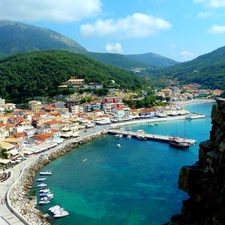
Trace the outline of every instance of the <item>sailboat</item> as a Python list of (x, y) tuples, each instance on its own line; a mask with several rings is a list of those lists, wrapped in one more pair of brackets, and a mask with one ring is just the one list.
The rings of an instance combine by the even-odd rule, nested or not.
[[(170, 138), (170, 142), (169, 140), (170, 145), (175, 147), (182, 148), (189, 148), (192, 144), (192, 143), (186, 140), (186, 120), (185, 123), (185, 133), (184, 138), (179, 138), (177, 135), (175, 137)], [(177, 125), (176, 127), (176, 134), (177, 134)]]

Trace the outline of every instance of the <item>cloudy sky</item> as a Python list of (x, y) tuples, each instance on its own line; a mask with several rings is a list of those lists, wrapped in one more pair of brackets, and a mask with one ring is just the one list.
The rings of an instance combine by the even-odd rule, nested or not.
[(65, 0), (61, 1), (57, 0), (0, 0), (0, 19), (5, 19), (22, 22), (28, 24), (51, 29), (71, 38), (90, 51), (95, 52), (104, 52), (126, 54), (140, 54), (150, 52), (164, 56), (180, 62), (191, 60), (199, 56), (215, 50), (220, 47), (225, 46), (225, 0), (119, 0)]

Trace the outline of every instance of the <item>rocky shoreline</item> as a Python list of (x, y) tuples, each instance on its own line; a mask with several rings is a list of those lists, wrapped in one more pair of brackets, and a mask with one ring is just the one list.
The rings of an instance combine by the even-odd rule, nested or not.
[(45, 153), (44, 157), (40, 157), (33, 161), (28, 165), (26, 165), (22, 171), (18, 180), (12, 185), (7, 194), (7, 205), (11, 210), (24, 224), (29, 225), (50, 225), (50, 222), (48, 222), (43, 213), (36, 208), (31, 204), (30, 199), (29, 193), (33, 183), (33, 181), (37, 171), (41, 169), (45, 165), (49, 163), (53, 160), (59, 157), (64, 155), (70, 151), (76, 148), (82, 144), (86, 143), (94, 139), (102, 136), (107, 133), (104, 129), (103, 131), (93, 134), (85, 138), (78, 142), (74, 139), (68, 140), (67, 142), (60, 145), (46, 152)]

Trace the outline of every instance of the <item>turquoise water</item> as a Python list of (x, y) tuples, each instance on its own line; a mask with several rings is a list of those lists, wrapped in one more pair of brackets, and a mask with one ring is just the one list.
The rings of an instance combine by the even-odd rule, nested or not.
[[(132, 138), (115, 139), (113, 135), (107, 135), (81, 146), (62, 157), (57, 159), (45, 166), (42, 170), (50, 170), (54, 171), (53, 176), (49, 177), (47, 183), (54, 194), (54, 198), (50, 205), (38, 206), (43, 212), (48, 212), (48, 207), (58, 204), (70, 212), (69, 216), (57, 220), (52, 219), (50, 224), (59, 225), (146, 225), (159, 225), (169, 221), (172, 215), (180, 212), (182, 200), (188, 198), (187, 194), (178, 189), (178, 176), (180, 168), (184, 165), (191, 165), (197, 161), (198, 157), (198, 146), (200, 142), (208, 139), (211, 128), (211, 119), (210, 117), (212, 104), (208, 103), (202, 103), (186, 107), (188, 110), (206, 114), (206, 118), (184, 122), (183, 120), (167, 122), (159, 122), (157, 126), (151, 127), (146, 124), (142, 124), (129, 126), (134, 131), (139, 129), (143, 129), (148, 133), (175, 135), (183, 136), (185, 131), (187, 138), (197, 139), (197, 144), (186, 150), (179, 150), (171, 147), (166, 143), (162, 143), (151, 141), (145, 141)], [(115, 147), (119, 143), (121, 148)], [(83, 159), (88, 159), (84, 163)]]

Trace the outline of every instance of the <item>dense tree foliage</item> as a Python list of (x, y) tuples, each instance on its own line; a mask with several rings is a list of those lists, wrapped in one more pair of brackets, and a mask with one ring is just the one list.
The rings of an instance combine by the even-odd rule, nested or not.
[[(85, 83), (96, 82), (103, 83), (105, 87), (114, 80), (116, 85), (125, 90), (136, 90), (141, 89), (148, 84), (136, 76), (121, 69), (105, 65), (83, 55), (66, 51), (48, 50), (50, 51), (41, 51), (17, 54), (0, 60), (0, 76), (1, 80), (0, 87), (0, 95), (8, 101), (17, 102), (22, 102), (22, 98), (28, 97), (53, 95), (54, 94), (59, 94), (58, 86), (72, 77), (72, 76), (78, 78), (85, 79)], [(67, 93), (71, 91), (68, 89)]]

